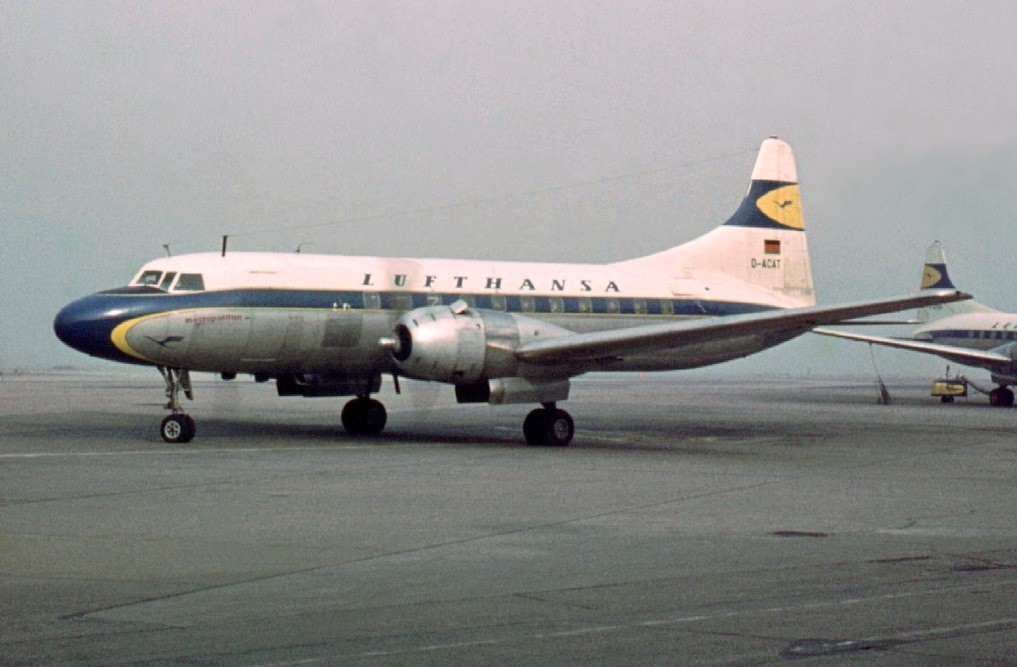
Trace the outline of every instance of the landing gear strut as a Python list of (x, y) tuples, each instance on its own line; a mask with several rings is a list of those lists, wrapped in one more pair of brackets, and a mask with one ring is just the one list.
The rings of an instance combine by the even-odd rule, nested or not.
[(989, 392), (989, 402), (992, 407), (1012, 407), (1014, 404), (1014, 392), (1004, 385), (1001, 385)]
[(523, 430), (527, 442), (531, 445), (558, 446), (567, 446), (574, 437), (574, 423), (572, 418), (566, 410), (557, 409), (555, 403), (544, 403), (542, 408), (535, 409), (529, 413), (524, 421)]
[(181, 389), (188, 400), (193, 400), (193, 393), (188, 370), (157, 366), (166, 383), (166, 394), (168, 401), (165, 407), (172, 412), (161, 421), (160, 434), (164, 441), (171, 443), (186, 443), (192, 440), (196, 431), (194, 419), (184, 413), (180, 403), (179, 396)]
[(341, 420), (346, 431), (352, 435), (374, 435), (379, 433), (383, 430), (387, 420), (387, 415), (384, 405), (380, 402), (365, 395), (356, 398), (348, 402), (344, 407), (341, 414)]

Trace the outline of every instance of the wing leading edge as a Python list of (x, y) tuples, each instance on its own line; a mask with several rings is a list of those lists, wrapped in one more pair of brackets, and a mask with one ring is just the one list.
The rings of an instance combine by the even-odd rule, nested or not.
[(846, 320), (969, 299), (971, 295), (954, 290), (943, 290), (938, 292), (874, 301), (853, 303), (836, 306), (815, 306), (793, 309), (782, 309), (760, 313), (680, 322), (574, 335), (528, 343), (517, 350), (516, 355), (522, 361), (540, 364), (565, 363), (647, 353), (656, 350), (753, 335), (805, 333), (817, 326), (837, 323)]
[(813, 333), (902, 349), (932, 354), (942, 357), (954, 362), (969, 365), (985, 367), (990, 369), (1005, 368), (1010, 367), (1014, 360), (1007, 356), (990, 351), (977, 350), (953, 346), (912, 340), (888, 338), (882, 337), (848, 333), (835, 330), (816, 328)]

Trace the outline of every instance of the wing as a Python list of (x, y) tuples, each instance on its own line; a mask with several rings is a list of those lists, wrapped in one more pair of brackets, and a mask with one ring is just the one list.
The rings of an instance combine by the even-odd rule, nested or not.
[(781, 309), (754, 314), (681, 321), (672, 323), (574, 335), (528, 343), (516, 351), (518, 359), (531, 363), (553, 364), (573, 362), (647, 353), (656, 350), (753, 335), (777, 335), (787, 339), (806, 332), (819, 325), (833, 324), (846, 320), (968, 299), (972, 296), (952, 289), (937, 292), (890, 299), (833, 306)]
[(952, 361), (966, 365), (978, 366), (993, 369), (1003, 367), (1009, 367), (1014, 362), (1010, 357), (990, 351), (982, 351), (955, 346), (931, 343), (913, 340), (889, 338), (848, 333), (834, 330), (818, 328), (813, 330), (813, 333), (902, 349), (937, 355)]

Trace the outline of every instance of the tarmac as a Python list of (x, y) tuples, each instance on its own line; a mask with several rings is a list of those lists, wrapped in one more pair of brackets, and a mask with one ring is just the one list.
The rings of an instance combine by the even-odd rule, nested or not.
[(528, 447), (520, 427), (531, 406), (455, 405), (450, 388), (406, 382), (399, 397), (387, 382), (380, 397), (389, 409), (389, 425), (380, 437), (352, 438), (339, 425), (343, 399), (278, 398), (271, 385), (201, 379), (188, 412), (197, 420), (197, 437), (189, 445), (167, 445), (157, 436), (163, 401), (161, 379), (76, 372), (0, 376), (0, 665), (72, 664), (313, 665), (517, 664), (522, 665), (1017, 665), (1017, 410), (990, 408), (983, 396), (941, 406), (924, 380), (890, 382), (891, 405), (879, 405), (873, 383), (832, 378), (731, 380), (676, 376), (578, 379), (566, 404), (577, 424), (576, 440), (567, 448)]

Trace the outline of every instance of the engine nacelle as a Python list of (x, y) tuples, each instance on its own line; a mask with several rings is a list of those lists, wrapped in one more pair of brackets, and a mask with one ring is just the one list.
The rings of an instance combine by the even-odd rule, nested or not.
[(382, 339), (382, 345), (390, 349), (399, 372), (407, 377), (458, 384), (472, 384), (483, 378), (511, 377), (517, 375), (519, 364), (514, 354), (519, 346), (531, 341), (570, 335), (568, 330), (527, 317), (493, 310), (471, 308), (462, 300), (448, 306), (432, 306), (415, 309), (402, 315), (394, 327), (392, 339)]

